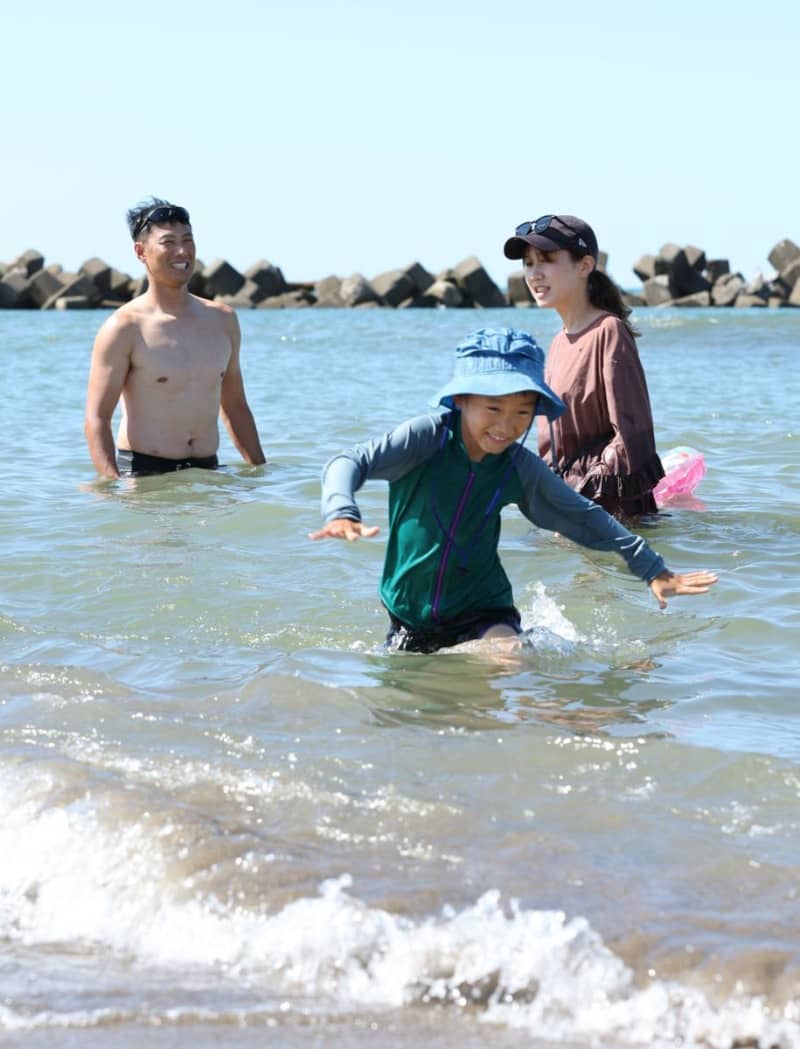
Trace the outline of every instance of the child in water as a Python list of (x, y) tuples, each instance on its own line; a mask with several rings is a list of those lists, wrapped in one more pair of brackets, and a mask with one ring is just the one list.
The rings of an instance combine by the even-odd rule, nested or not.
[(514, 636), (521, 632), (520, 615), (513, 602), (512, 590), (498, 555), (502, 507), (512, 502), (536, 526), (556, 531), (589, 549), (618, 552), (635, 575), (647, 582), (662, 609), (671, 595), (706, 593), (717, 577), (707, 570), (674, 575), (655, 551), (595, 503), (573, 492), (525, 443), (537, 414), (552, 422), (564, 411), (564, 405), (543, 380), (543, 352), (529, 334), (509, 329), (480, 329), (458, 345), (453, 379), (435, 396), (436, 411), (410, 419), (382, 437), (333, 457), (324, 468), (322, 483), (323, 528), (309, 535), (311, 539), (373, 537), (379, 529), (363, 524), (354, 494), (369, 477), (389, 481), (389, 532), (380, 593), (391, 620), (387, 641), (392, 648), (426, 653), (472, 640)]

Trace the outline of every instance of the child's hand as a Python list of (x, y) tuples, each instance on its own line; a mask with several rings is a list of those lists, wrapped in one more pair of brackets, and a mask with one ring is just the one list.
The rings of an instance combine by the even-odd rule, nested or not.
[(652, 592), (662, 609), (667, 606), (666, 597), (680, 595), (695, 595), (705, 593), (717, 582), (717, 576), (712, 572), (704, 570), (681, 574), (676, 574), (666, 569), (651, 581), (649, 585)]
[(360, 538), (369, 538), (374, 536), (380, 531), (377, 526), (368, 527), (361, 522), (346, 518), (330, 520), (321, 530), (309, 534), (309, 538), (313, 540), (328, 538), (336, 538), (345, 539), (352, 542)]

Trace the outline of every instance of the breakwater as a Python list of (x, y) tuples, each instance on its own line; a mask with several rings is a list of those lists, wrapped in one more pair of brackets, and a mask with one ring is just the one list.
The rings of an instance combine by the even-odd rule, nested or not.
[[(369, 278), (358, 272), (344, 278), (333, 275), (307, 282), (287, 282), (279, 266), (260, 259), (242, 272), (222, 257), (207, 265), (198, 261), (189, 286), (191, 291), (206, 298), (223, 301), (236, 308), (446, 308), (535, 307), (521, 272), (510, 275), (504, 291), (495, 283), (477, 257), (471, 256), (434, 276), (419, 261)], [(692, 245), (664, 244), (656, 254), (643, 254), (632, 269), (641, 282), (640, 290), (624, 292), (630, 306), (723, 307), (800, 307), (800, 247), (788, 238), (776, 243), (766, 258), (776, 275), (768, 279), (760, 274), (749, 280), (732, 269), (728, 259), (708, 259), (704, 251)], [(67, 272), (58, 263), (48, 263), (40, 252), (30, 249), (0, 267), (0, 309), (69, 309), (116, 308), (146, 290), (146, 276), (135, 278), (92, 256), (75, 272)], [(603, 270), (607, 267), (607, 254), (601, 252), (598, 263)]]

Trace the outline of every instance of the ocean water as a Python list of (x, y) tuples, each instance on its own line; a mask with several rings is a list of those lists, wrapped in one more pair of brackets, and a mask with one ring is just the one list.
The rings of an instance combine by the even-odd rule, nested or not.
[(331, 454), (417, 413), (450, 371), (453, 347), (472, 327), (517, 324), (547, 344), (557, 318), (542, 311), (307, 311), (242, 313), (244, 380), (270, 463), (247, 468), (224, 437), (225, 469), (107, 484), (96, 482), (81, 432), (87, 365), (100, 313), (0, 313), (2, 496), (0, 540), (0, 1045), (34, 1047), (396, 1047), (714, 1047), (800, 1048), (800, 570), (800, 314), (790, 311), (640, 311), (641, 353), (649, 379), (659, 449), (688, 444), (703, 450), (709, 471), (694, 496), (645, 527), (648, 539), (675, 570), (715, 568), (721, 580), (705, 597), (673, 599), (665, 612), (617, 560), (532, 529), (516, 511), (506, 511), (501, 550), (527, 630), (525, 646), (511, 652), (487, 646), (429, 656), (384, 653), (385, 616), (377, 595), (386, 519), (386, 486), (374, 482), (361, 493), (365, 519), (383, 528), (377, 539), (351, 544), (308, 540), (319, 521), (319, 469)]

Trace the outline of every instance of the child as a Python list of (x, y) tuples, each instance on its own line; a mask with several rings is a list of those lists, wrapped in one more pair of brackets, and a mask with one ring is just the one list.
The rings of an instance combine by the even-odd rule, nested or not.
[(392, 648), (426, 653), (474, 639), (512, 636), (521, 632), (520, 616), (498, 554), (502, 506), (513, 502), (534, 525), (557, 531), (587, 548), (620, 553), (633, 573), (648, 582), (662, 609), (669, 595), (705, 593), (717, 578), (706, 570), (675, 576), (642, 538), (632, 534), (596, 504), (575, 493), (524, 443), (537, 413), (552, 422), (565, 410), (562, 402), (543, 381), (543, 351), (528, 334), (508, 329), (481, 329), (457, 347), (454, 377), (436, 396), (437, 411), (408, 420), (383, 437), (332, 458), (324, 468), (322, 503), (324, 527), (309, 537), (355, 539), (374, 536), (379, 528), (363, 525), (354, 494), (368, 477), (389, 480), (389, 532), (380, 593), (391, 622), (387, 641)]
[(594, 232), (586, 222), (572, 215), (548, 215), (522, 224), (504, 246), (505, 257), (524, 260), (526, 282), (538, 306), (556, 309), (564, 328), (554, 337), (548, 354), (545, 377), (552, 389), (566, 403), (566, 411), (553, 431), (539, 427), (539, 451), (545, 458), (554, 450), (560, 472), (569, 485), (620, 518), (658, 511), (651, 491), (665, 474), (656, 450), (647, 384), (635, 342), (637, 333), (628, 320), (630, 309), (623, 301), (620, 290), (605, 273), (597, 269), (598, 245)]

